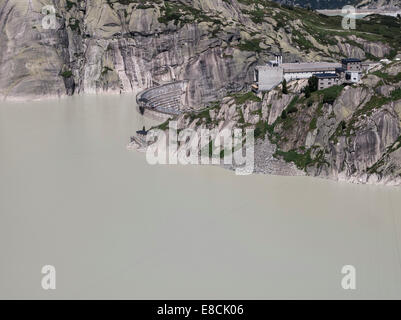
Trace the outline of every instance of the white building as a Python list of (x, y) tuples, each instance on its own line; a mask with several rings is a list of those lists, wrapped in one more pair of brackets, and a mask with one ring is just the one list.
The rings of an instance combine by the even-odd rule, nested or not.
[(358, 83), (361, 79), (362, 74), (360, 72), (354, 71), (346, 71), (345, 74), (345, 82), (352, 83)]
[[(343, 59), (340, 63), (322, 62), (282, 63), (282, 57), (276, 54), (275, 60), (269, 61), (267, 65), (263, 66), (259, 66), (255, 68), (255, 84), (251, 86), (253, 91), (267, 91), (272, 89), (282, 82), (284, 79), (288, 81), (303, 79), (308, 79), (313, 76), (319, 75), (321, 79), (322, 87), (326, 87), (334, 84), (347, 83), (357, 83), (361, 80), (364, 70), (366, 73), (366, 67), (368, 66), (362, 64), (361, 60), (354, 58)], [(334, 79), (333, 76), (335, 74), (339, 76)], [(324, 75), (330, 75), (329, 77), (325, 77)]]
[(340, 77), (338, 74), (334, 73), (324, 73), (320, 74), (316, 74), (315, 76), (317, 77), (318, 81), (318, 90), (322, 90), (328, 88), (332, 86), (337, 85), (340, 83)]
[(283, 81), (283, 68), (278, 66), (272, 66), (269, 65), (265, 66), (259, 66), (255, 68), (255, 79), (256, 85), (252, 86), (254, 91), (267, 91), (272, 89), (278, 85)]
[(255, 91), (268, 91), (275, 87), (285, 79), (288, 81), (302, 79), (307, 79), (316, 74), (331, 74), (335, 72), (336, 68), (343, 66), (339, 63), (318, 62), (306, 63), (282, 63), (282, 57), (277, 55), (276, 54), (275, 60), (269, 61), (268, 65), (255, 67), (255, 84), (251, 87)]
[(342, 65), (338, 63), (318, 62), (314, 62), (310, 63), (285, 63), (281, 65), (282, 69), (283, 67), (284, 77), (287, 81), (302, 79), (307, 79), (317, 74), (326, 74), (324, 73), (330, 74), (334, 73), (337, 67), (338, 69)]

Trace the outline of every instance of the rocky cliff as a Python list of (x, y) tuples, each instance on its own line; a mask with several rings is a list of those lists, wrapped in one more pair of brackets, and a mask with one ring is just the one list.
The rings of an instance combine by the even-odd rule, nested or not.
[(306, 97), (300, 91), (306, 82), (292, 83), (288, 94), (283, 94), (279, 89), (256, 97), (247, 91), (252, 80), (254, 67), (267, 61), (276, 53), (282, 53), (285, 61), (337, 61), (345, 56), (378, 60), (385, 57), (392, 58), (400, 52), (401, 37), (399, 20), (391, 17), (370, 16), (359, 21), (355, 30), (343, 30), (339, 17), (325, 17), (305, 9), (286, 7), (264, 0), (177, 0), (173, 1), (119, 0), (0, 0), (0, 97), (8, 99), (26, 99), (87, 93), (132, 92), (175, 80), (187, 80), (185, 103), (189, 106), (200, 109), (207, 105), (214, 105), (207, 112), (194, 115), (184, 115), (179, 119), (182, 126), (241, 127), (254, 127), (257, 139), (257, 172), (285, 174), (303, 174), (352, 181), (399, 184), (401, 168), (400, 111), (400, 64), (394, 64), (365, 78), (363, 84), (342, 89), (338, 87)]
[(184, 114), (178, 119), (179, 129), (187, 127), (214, 129), (251, 128), (255, 130), (256, 144), (255, 152), (256, 172), (290, 175), (306, 175), (350, 182), (395, 185), (401, 185), (401, 62), (394, 62), (365, 76), (360, 84), (349, 86), (337, 86), (313, 92), (310, 96), (302, 92), (308, 81), (302, 80), (291, 82), (288, 87), (288, 94), (283, 94), (281, 86), (267, 93), (256, 95), (250, 92), (228, 96), (219, 103), (198, 114)]
[[(252, 82), (254, 66), (271, 58), (272, 54), (282, 52), (286, 61), (335, 60), (349, 56), (378, 59), (396, 53), (398, 42), (394, 40), (394, 29), (398, 27), (382, 21), (386, 28), (385, 33), (376, 31), (375, 22), (366, 22), (360, 30), (346, 32), (341, 29), (341, 20), (326, 17), (301, 9), (288, 9), (269, 1), (215, 0), (146, 1), (142, 0), (31, 0), (27, 1), (11, 0), (0, 0), (0, 96), (4, 98), (25, 98), (68, 95), (84, 93), (121, 92), (131, 92), (174, 80), (188, 80), (186, 103), (190, 106), (198, 108), (207, 103), (223, 97), (228, 93), (243, 90)], [(54, 25), (45, 24), (54, 17)]]
[(300, 6), (306, 8), (308, 7), (314, 9), (340, 9), (348, 5), (352, 5), (359, 8), (374, 8), (372, 9), (381, 8), (391, 8), (396, 7), (401, 8), (401, 0), (322, 0), (273, 0), (279, 3), (285, 5)]
[(401, 8), (401, 1), (399, 0), (359, 0), (356, 2), (358, 8), (366, 8), (371, 9), (371, 8), (375, 9), (380, 8), (388, 9), (395, 8)]

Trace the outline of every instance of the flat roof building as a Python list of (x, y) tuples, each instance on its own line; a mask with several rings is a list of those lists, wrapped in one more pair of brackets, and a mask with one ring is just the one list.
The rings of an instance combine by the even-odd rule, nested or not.
[(359, 63), (363, 62), (359, 59), (355, 58), (345, 58), (347, 59), (342, 59), (342, 64), (353, 63)]
[(283, 81), (283, 70), (281, 67), (277, 66), (259, 66), (255, 68), (255, 81), (258, 85), (257, 91), (267, 91), (272, 89), (278, 85)]
[(340, 76), (335, 73), (325, 73), (321, 74), (317, 74), (315, 75), (318, 79), (318, 90), (320, 90), (328, 88), (334, 85), (338, 85), (339, 84)]
[(284, 73), (289, 73), (294, 72), (292, 73), (301, 72), (309, 72), (330, 71), (335, 71), (335, 69), (341, 67), (341, 64), (337, 63), (321, 62), (312, 62), (310, 63), (284, 63), (281, 65), (284, 69)]
[(335, 69), (341, 67), (341, 64), (337, 63), (321, 62), (313, 62), (309, 63), (285, 63), (280, 66), (283, 68), (284, 78), (288, 81), (299, 79), (306, 79), (318, 73), (330, 73), (335, 72)]
[(288, 81), (303, 79), (307, 79), (313, 76), (318, 76), (320, 85), (323, 89), (334, 85), (346, 82), (356, 82), (360, 81), (363, 69), (361, 60), (354, 58), (342, 59), (341, 63), (323, 62), (308, 62), (286, 63), (282, 63), (282, 58), (276, 54), (276, 59), (269, 62), (269, 64), (264, 66), (259, 66), (255, 68), (255, 84), (251, 89), (255, 91), (265, 91), (270, 90), (279, 84), (284, 78)]
[(346, 59), (342, 59), (342, 68), (346, 69), (348, 71), (352, 71), (361, 72), (363, 71), (362, 66), (362, 61), (359, 59), (353, 58), (350, 58)]

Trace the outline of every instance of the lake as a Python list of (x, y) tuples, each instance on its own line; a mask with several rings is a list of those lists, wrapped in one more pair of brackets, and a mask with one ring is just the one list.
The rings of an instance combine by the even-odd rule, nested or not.
[[(75, 299), (89, 298), (132, 299), (204, 299), (331, 298), (336, 299), (401, 298), (401, 188), (355, 185), (302, 177), (282, 177), (262, 175), (236, 176), (234, 172), (211, 166), (152, 166), (147, 164), (144, 154), (125, 149), (129, 138), (136, 130), (156, 124), (154, 120), (144, 118), (136, 111), (134, 95), (81, 96), (34, 102), (0, 102), (0, 298)], [(344, 290), (341, 285), (343, 265), (353, 265), (356, 270), (356, 290)], [(56, 268), (56, 290), (43, 290), (41, 268), (50, 264)]]

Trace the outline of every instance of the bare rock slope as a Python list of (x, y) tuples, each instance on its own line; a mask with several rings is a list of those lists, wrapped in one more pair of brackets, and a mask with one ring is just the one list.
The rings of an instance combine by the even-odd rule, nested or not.
[[(0, 0), (0, 96), (4, 98), (28, 98), (79, 93), (130, 92), (175, 80), (188, 80), (186, 103), (196, 108), (223, 97), (228, 93), (242, 90), (252, 82), (254, 65), (267, 61), (275, 53), (283, 53), (285, 61), (306, 60), (322, 60), (331, 61), (350, 56), (362, 58), (371, 57), (382, 58), (397, 51), (395, 42), (379, 33), (373, 34), (360, 31), (343, 32), (340, 19), (327, 18), (300, 8), (290, 9), (269, 1), (179, 0), (172, 1), (116, 0)], [(44, 28), (43, 22), (53, 17), (55, 24), (50, 28)], [(54, 6), (54, 11), (47, 6)], [(392, 29), (384, 30), (391, 33)]]
[(256, 144), (255, 149), (256, 171), (284, 175), (306, 175), (350, 182), (393, 185), (401, 185), (401, 62), (395, 62), (377, 71), (364, 77), (362, 83), (351, 86), (337, 86), (313, 92), (309, 97), (298, 91), (301, 80), (289, 84), (289, 92), (283, 95), (281, 87), (264, 94), (256, 95), (250, 92), (226, 97), (221, 102), (199, 113), (183, 114), (179, 120), (181, 128), (192, 127), (213, 129), (250, 128), (255, 130)]

